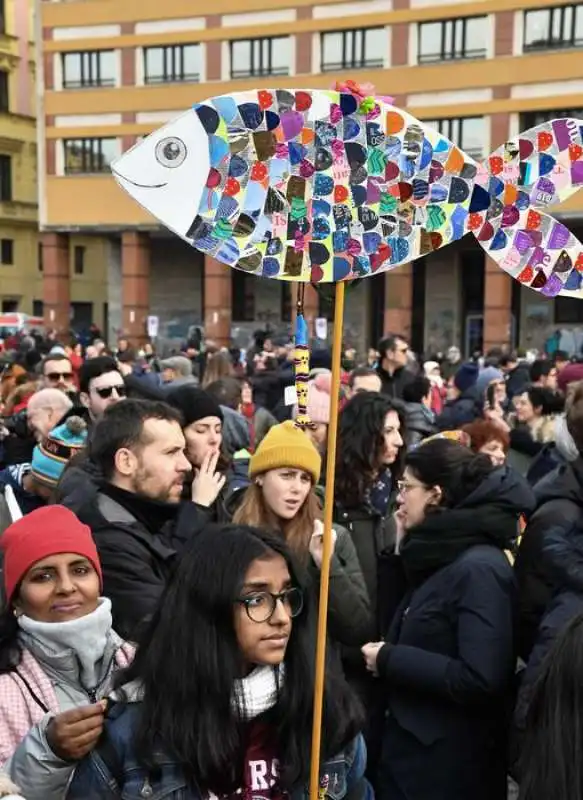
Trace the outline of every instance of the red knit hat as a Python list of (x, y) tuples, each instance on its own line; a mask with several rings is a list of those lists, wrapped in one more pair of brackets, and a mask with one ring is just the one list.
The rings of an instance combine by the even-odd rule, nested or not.
[(66, 507), (58, 505), (51, 505), (33, 511), (12, 524), (7, 528), (0, 540), (0, 546), (4, 552), (4, 584), (7, 602), (11, 602), (13, 594), (30, 567), (43, 558), (60, 553), (75, 553), (88, 559), (94, 567), (103, 586), (102, 571), (96, 547), (89, 527), (81, 523), (75, 515)]

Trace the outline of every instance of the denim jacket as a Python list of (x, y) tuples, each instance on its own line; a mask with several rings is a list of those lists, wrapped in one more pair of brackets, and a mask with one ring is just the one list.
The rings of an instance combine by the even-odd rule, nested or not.
[[(154, 756), (158, 769), (154, 776), (149, 776), (138, 763), (131, 747), (134, 732), (138, 723), (139, 703), (126, 706), (114, 706), (106, 721), (104, 733), (97, 747), (79, 763), (69, 788), (66, 800), (164, 800), (205, 800), (202, 794), (189, 787), (179, 766), (166, 754), (161, 751)], [(358, 735), (343, 752), (321, 766), (321, 774), (329, 777), (327, 796), (332, 800), (343, 800), (350, 794), (350, 800), (373, 800), (374, 796), (370, 786), (364, 777), (366, 765), (366, 748), (363, 737)], [(308, 800), (309, 786), (301, 786), (290, 793), (290, 800)]]

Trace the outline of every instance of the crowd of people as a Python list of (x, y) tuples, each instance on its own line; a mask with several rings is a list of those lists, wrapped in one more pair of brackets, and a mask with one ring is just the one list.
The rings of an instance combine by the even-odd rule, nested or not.
[[(180, 353), (159, 359), (151, 343), (136, 349), (124, 338), (110, 351), (97, 332), (86, 348), (64, 346), (53, 336), (21, 336), (1, 352), (0, 541), (3, 596), (0, 617), (0, 797), (19, 791), (26, 800), (113, 798), (307, 798), (310, 773), (317, 612), (323, 555), (323, 504), (332, 389), (329, 352), (321, 343), (312, 348), (308, 403), (311, 427), (295, 426), (293, 343), (261, 333), (246, 352), (190, 340)], [(320, 767), (321, 800), (459, 800), (583, 800), (579, 745), (583, 727), (583, 512), (583, 365), (560, 353), (531, 359), (497, 349), (464, 362), (458, 347), (417, 360), (403, 335), (388, 335), (361, 360), (350, 347), (344, 350), (335, 474), (326, 674)]]

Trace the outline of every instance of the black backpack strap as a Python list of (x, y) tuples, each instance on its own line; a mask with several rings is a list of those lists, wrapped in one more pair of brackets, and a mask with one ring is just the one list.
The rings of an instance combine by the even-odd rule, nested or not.
[(49, 713), (49, 709), (33, 690), (30, 684), (24, 676), (16, 668), (14, 671), (18, 676), (25, 686), (31, 696), (37, 705), (42, 709), (44, 713)]

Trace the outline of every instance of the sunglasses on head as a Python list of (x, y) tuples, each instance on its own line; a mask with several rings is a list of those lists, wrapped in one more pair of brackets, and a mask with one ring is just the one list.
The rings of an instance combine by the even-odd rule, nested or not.
[(65, 372), (61, 373), (57, 372), (51, 372), (46, 376), (50, 381), (57, 382), (62, 379), (66, 381), (72, 380), (73, 376), (73, 372)]
[(125, 385), (121, 384), (108, 387), (99, 388), (95, 388), (95, 392), (103, 399), (110, 398), (115, 390), (119, 398), (127, 396), (127, 390)]

